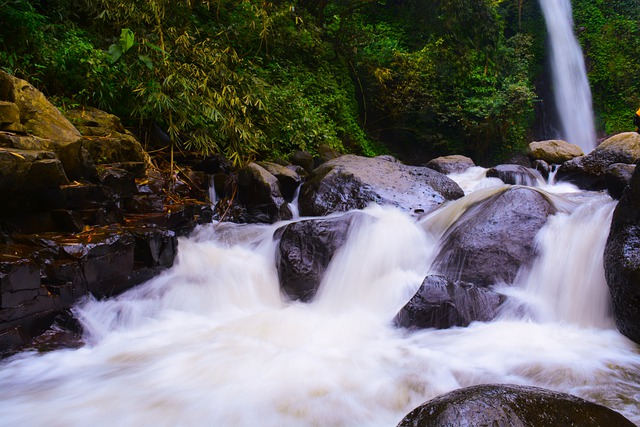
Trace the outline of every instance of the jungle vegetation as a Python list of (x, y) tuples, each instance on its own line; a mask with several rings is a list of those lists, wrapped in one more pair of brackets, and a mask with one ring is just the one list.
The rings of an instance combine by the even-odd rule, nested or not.
[[(238, 165), (251, 160), (283, 157), (300, 148), (315, 153), (322, 144), (342, 152), (369, 155), (389, 153), (414, 164), (442, 154), (466, 154), (478, 162), (498, 162), (524, 150), (528, 142), (544, 137), (545, 102), (549, 87), (546, 62), (546, 29), (536, 0), (143, 0), (0, 0), (0, 68), (38, 86), (60, 109), (90, 105), (118, 115), (129, 127), (142, 130), (154, 127), (165, 130), (172, 147), (204, 155), (220, 153)], [(583, 46), (592, 87), (598, 132), (603, 135), (632, 129), (631, 116), (640, 104), (640, 0), (573, 0), (576, 31)], [(164, 149), (168, 142), (152, 138), (147, 141), (151, 148)]]

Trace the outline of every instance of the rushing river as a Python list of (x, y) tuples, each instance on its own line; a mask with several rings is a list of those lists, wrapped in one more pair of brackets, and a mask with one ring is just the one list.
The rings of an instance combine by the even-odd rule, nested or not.
[(640, 423), (640, 356), (637, 346), (615, 331), (612, 321), (601, 259), (615, 202), (603, 194), (584, 194), (569, 186), (545, 186), (560, 210), (538, 234), (537, 245), (540, 253), (529, 273), (498, 289), (509, 296), (499, 319), (488, 323), (474, 322), (469, 327), (411, 332), (393, 327), (390, 321), (420, 285), (438, 248), (438, 238), (464, 204), (501, 183), (482, 177), (483, 169), (476, 168), (454, 177), (469, 194), (419, 221), (391, 208), (371, 207), (366, 210), (378, 219), (355, 227), (344, 247), (335, 256), (316, 297), (310, 304), (287, 301), (280, 296), (275, 262), (274, 225), (211, 224), (180, 240), (176, 265), (158, 277), (112, 300), (85, 302), (74, 310), (85, 328), (85, 347), (40, 354), (23, 352), (0, 365), (0, 426), (155, 426), (370, 426), (393, 427), (413, 408), (438, 395), (462, 387), (485, 383), (507, 383), (539, 386), (580, 396), (614, 408), (636, 423)]

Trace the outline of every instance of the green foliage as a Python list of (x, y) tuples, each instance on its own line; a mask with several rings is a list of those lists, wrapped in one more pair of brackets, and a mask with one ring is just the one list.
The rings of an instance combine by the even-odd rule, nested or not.
[(640, 82), (638, 78), (640, 74), (640, 5), (637, 0), (606, 2), (601, 0), (593, 1), (580, 0), (574, 4), (575, 25), (582, 30), (579, 35), (586, 58), (598, 129), (607, 134), (633, 130), (632, 118), (634, 113), (640, 106)]

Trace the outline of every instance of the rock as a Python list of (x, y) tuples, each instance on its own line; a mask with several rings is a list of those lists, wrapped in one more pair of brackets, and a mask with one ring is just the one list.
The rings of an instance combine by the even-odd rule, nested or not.
[(292, 215), (282, 195), (277, 178), (262, 167), (255, 163), (250, 163), (239, 172), (238, 179), (238, 196), (241, 203), (254, 212), (253, 218), (258, 222), (265, 222), (272, 223), (281, 220), (291, 219)]
[(567, 142), (563, 140), (548, 140), (544, 141), (531, 142), (528, 146), (527, 154), (532, 161), (538, 160), (542, 160), (549, 164), (554, 164), (559, 165), (567, 161), (584, 155), (582, 149), (578, 146)]
[[(131, 133), (127, 131), (116, 116), (92, 107), (85, 107), (68, 110), (65, 116), (78, 128), (82, 135), (82, 146), (87, 157), (84, 159), (85, 165), (99, 165), (130, 162), (142, 164), (146, 167), (150, 165), (150, 159), (142, 146)], [(91, 175), (91, 171), (84, 170), (84, 175)]]
[(557, 180), (572, 182), (583, 189), (590, 190), (602, 190), (606, 188), (605, 175), (609, 166), (615, 163), (620, 163), (633, 164), (640, 160), (640, 135), (635, 132), (626, 132), (612, 136), (606, 140), (590, 153), (585, 156), (575, 158), (562, 164), (559, 168), (556, 177)]
[(313, 156), (309, 153), (305, 151), (296, 151), (291, 155), (290, 160), (292, 164), (300, 166), (305, 169), (306, 173), (311, 173), (315, 167), (314, 162)]
[(426, 167), (406, 166), (399, 162), (381, 158), (369, 158), (352, 155), (345, 155), (325, 163), (313, 171), (301, 187), (299, 199), (300, 214), (304, 216), (319, 216), (356, 209), (362, 209), (371, 203), (395, 206), (407, 212), (418, 214), (431, 212), (446, 200), (453, 200), (464, 196), (462, 189), (452, 180), (445, 175)]
[(552, 167), (546, 161), (542, 160), (536, 160), (532, 161), (532, 168), (539, 172), (543, 178), (543, 179), (548, 180), (549, 176), (552, 171)]
[(279, 239), (276, 255), (276, 263), (280, 283), (283, 293), (293, 300), (310, 301), (315, 295), (327, 268), (336, 251), (345, 243), (350, 229), (355, 224), (369, 216), (360, 212), (353, 212), (344, 215), (318, 219), (307, 219), (289, 224), (278, 229), (275, 234), (275, 238)]
[(605, 275), (611, 294), (615, 321), (618, 328), (621, 333), (637, 343), (640, 343), (640, 170), (636, 168), (629, 185), (624, 191), (620, 200), (614, 211), (610, 231), (605, 248), (604, 259)]
[(615, 163), (610, 165), (605, 172), (605, 181), (608, 192), (613, 199), (620, 199), (624, 190), (629, 184), (634, 171), (636, 170), (636, 165), (620, 163)]
[(552, 204), (538, 191), (524, 187), (508, 187), (468, 208), (446, 232), (442, 239), (441, 249), (434, 262), (432, 269), (439, 274), (475, 284), (479, 286), (487, 286), (500, 282), (511, 283), (520, 269), (529, 267), (536, 254), (534, 243), (536, 233), (545, 223), (548, 217), (556, 212)]
[(318, 153), (319, 157), (318, 159), (318, 163), (321, 164), (341, 156), (339, 152), (329, 146), (325, 144), (320, 144), (318, 148)]
[(291, 169), (276, 163), (266, 162), (257, 162), (258, 165), (262, 167), (277, 178), (281, 192), (286, 201), (291, 202), (293, 199), (295, 192), (302, 180), (299, 174)]
[(461, 173), (471, 167), (475, 166), (475, 164), (471, 158), (460, 155), (451, 155), (447, 156), (444, 156), (433, 159), (426, 163), (425, 166), (443, 174)]
[(55, 158), (55, 153), (48, 151), (25, 150), (5, 148), (0, 148), (0, 190), (7, 196), (7, 192), (12, 193), (39, 189), (56, 187), (68, 183), (67, 177), (59, 160)]
[(474, 321), (490, 321), (497, 315), (499, 307), (504, 300), (503, 296), (485, 288), (476, 287), (472, 284), (460, 281), (450, 281), (445, 276), (431, 275), (426, 277), (417, 292), (395, 317), (394, 322), (395, 326), (411, 329), (435, 328), (444, 329), (456, 326), (467, 326)]
[(36, 137), (31, 139), (34, 143), (34, 147), (14, 147), (25, 149), (34, 149), (54, 151), (61, 162), (67, 175), (71, 179), (75, 179), (81, 176), (81, 134), (61, 113), (56, 107), (51, 104), (41, 92), (27, 82), (10, 75), (0, 69), (0, 100), (16, 103), (20, 112), (20, 121), (27, 132)]
[(588, 401), (569, 394), (556, 392), (537, 387), (499, 384), (486, 384), (459, 389), (435, 398), (415, 409), (399, 423), (398, 427), (482, 426), (503, 427), (523, 426), (521, 427), (550, 426), (600, 427), (605, 426), (630, 427), (635, 425), (620, 414), (606, 407)]
[(501, 179), (506, 184), (514, 185), (539, 186), (544, 182), (544, 179), (538, 171), (534, 169), (520, 165), (510, 164), (505, 164), (496, 166), (487, 170), (486, 177), (491, 178), (495, 177)]
[(4, 101), (0, 101), (0, 129), (5, 130), (6, 126), (14, 124), (20, 124), (20, 111), (18, 107), (14, 102)]

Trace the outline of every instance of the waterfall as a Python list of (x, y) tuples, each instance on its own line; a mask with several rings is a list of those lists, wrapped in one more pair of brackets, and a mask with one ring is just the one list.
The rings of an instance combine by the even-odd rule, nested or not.
[[(517, 309), (491, 322), (474, 322), (466, 328), (403, 330), (392, 325), (395, 313), (414, 294), (438, 250), (439, 236), (478, 201), (507, 188), (493, 180), (476, 191), (417, 220), (395, 209), (372, 206), (364, 210), (367, 219), (351, 227), (345, 244), (335, 253), (314, 300), (306, 304), (281, 297), (274, 259), (278, 245), (276, 229), (287, 223), (269, 225), (216, 223), (199, 227), (190, 237), (180, 237), (178, 257), (173, 267), (157, 277), (113, 299), (84, 301), (73, 310), (85, 327), (85, 347), (43, 353), (24, 352), (0, 363), (0, 425), (83, 427), (87, 425), (117, 427), (231, 426), (296, 427), (330, 426), (393, 427), (415, 407), (432, 398), (460, 387), (486, 383), (506, 383), (537, 386), (570, 393), (613, 408), (638, 424), (640, 418), (640, 356), (636, 345), (615, 330), (608, 319), (608, 295), (603, 291), (602, 270), (603, 243), (614, 202), (607, 195), (557, 192), (548, 196), (559, 209), (537, 236), (538, 256), (528, 275), (521, 276), (504, 292)], [(480, 170), (475, 171), (479, 181), (486, 180)]]
[(582, 51), (573, 31), (572, 9), (570, 0), (540, 0), (549, 36), (551, 48), (551, 62), (553, 77), (555, 103), (558, 111), (561, 124), (562, 133), (561, 137), (571, 143), (580, 146), (586, 155), (595, 148), (596, 138), (593, 116), (591, 94)]

